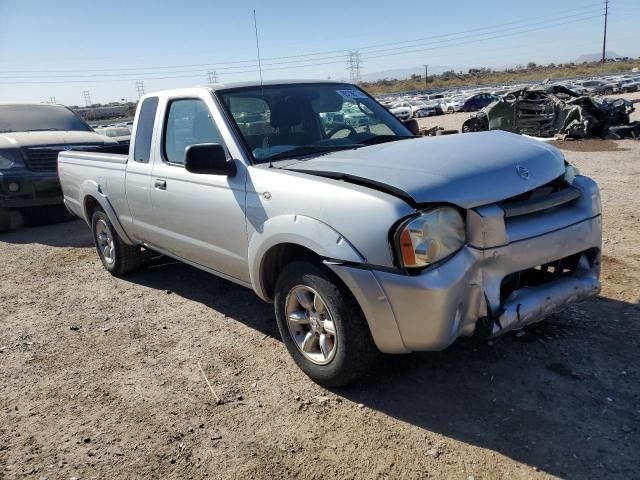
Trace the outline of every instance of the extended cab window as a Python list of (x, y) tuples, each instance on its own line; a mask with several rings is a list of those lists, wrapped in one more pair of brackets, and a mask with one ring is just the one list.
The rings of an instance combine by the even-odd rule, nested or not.
[(158, 97), (148, 97), (143, 102), (140, 110), (136, 132), (134, 151), (134, 161), (144, 163), (148, 163), (149, 161), (154, 124), (158, 103)]
[(186, 148), (192, 144), (213, 143), (223, 144), (222, 137), (213, 120), (206, 104), (201, 99), (178, 99), (170, 102), (165, 125), (164, 143), (163, 150), (167, 162), (179, 164), (184, 164)]

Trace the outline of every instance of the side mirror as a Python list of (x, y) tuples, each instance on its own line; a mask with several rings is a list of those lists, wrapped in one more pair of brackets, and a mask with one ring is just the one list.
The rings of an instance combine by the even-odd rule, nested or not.
[(420, 128), (417, 120), (413, 118), (401, 122), (415, 135), (419, 135), (420, 133)]
[(185, 155), (185, 168), (188, 172), (200, 174), (235, 176), (236, 172), (236, 166), (233, 160), (229, 161), (224, 149), (220, 144), (208, 143), (198, 144), (188, 146)]

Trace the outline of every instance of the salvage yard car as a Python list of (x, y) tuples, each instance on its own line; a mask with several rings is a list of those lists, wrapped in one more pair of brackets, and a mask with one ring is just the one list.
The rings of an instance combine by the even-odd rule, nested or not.
[(74, 149), (101, 151), (118, 151), (116, 142), (96, 133), (82, 120), (68, 108), (60, 105), (36, 104), (0, 104), (0, 233), (10, 229), (10, 210), (18, 210), (31, 216), (56, 214), (50, 211), (50, 207), (59, 207), (64, 212), (61, 190), (57, 174), (57, 156), (59, 151)]
[[(313, 380), (327, 386), (342, 386), (365, 374), (380, 352), (395, 353), (444, 349), (460, 336), (492, 337), (540, 320), (570, 304), (597, 294), (600, 288), (601, 211), (599, 191), (594, 181), (578, 173), (553, 146), (502, 131), (425, 138), (414, 136), (408, 128), (357, 86), (338, 82), (267, 82), (222, 85), (158, 92), (145, 95), (138, 104), (129, 156), (64, 151), (59, 154), (60, 175), (66, 206), (90, 225), (101, 262), (112, 275), (124, 275), (141, 267), (143, 248), (163, 254), (250, 288), (263, 300), (273, 302), (281, 339), (297, 364)], [(368, 117), (367, 127), (323, 126), (322, 114), (357, 110)], [(268, 111), (269, 131), (246, 135), (236, 122), (247, 111)]]

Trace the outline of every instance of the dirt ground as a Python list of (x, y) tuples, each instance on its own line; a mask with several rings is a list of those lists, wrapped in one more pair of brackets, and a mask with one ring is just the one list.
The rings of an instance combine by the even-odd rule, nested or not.
[[(486, 343), (463, 339), (444, 352), (384, 357), (377, 369), (353, 388), (331, 391), (313, 384), (293, 364), (278, 336), (271, 307), (247, 290), (177, 262), (158, 261), (143, 271), (118, 280), (107, 274), (96, 257), (88, 228), (81, 221), (17, 230), (0, 237), (0, 479), (239, 478), (536, 479), (541, 478), (640, 479), (640, 198), (640, 141), (615, 142), (587, 141), (558, 144), (583, 173), (593, 176), (602, 186), (605, 221), (602, 295), (516, 334), (512, 333)], [(199, 362), (223, 403), (217, 404), (198, 367)]]

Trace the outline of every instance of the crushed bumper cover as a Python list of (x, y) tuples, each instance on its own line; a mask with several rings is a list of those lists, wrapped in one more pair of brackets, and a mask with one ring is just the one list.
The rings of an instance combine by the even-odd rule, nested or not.
[[(570, 208), (513, 220), (510, 224), (502, 217), (498, 220), (492, 209), (488, 209), (479, 223), (472, 222), (471, 228), (488, 228), (496, 238), (471, 231), (470, 238), (490, 239), (499, 246), (467, 245), (446, 261), (416, 276), (345, 264), (329, 264), (330, 268), (345, 282), (361, 305), (377, 346), (382, 352), (393, 353), (444, 349), (460, 336), (474, 335), (482, 321), (489, 326), (487, 335), (495, 335), (539, 321), (570, 304), (597, 295), (600, 290), (599, 275), (602, 222), (599, 210), (599, 195), (595, 183), (581, 177), (583, 196)], [(524, 285), (505, 294), (502, 282), (509, 276), (567, 258), (573, 259), (575, 266), (570, 273), (535, 285)], [(501, 224), (503, 237), (498, 234)]]

